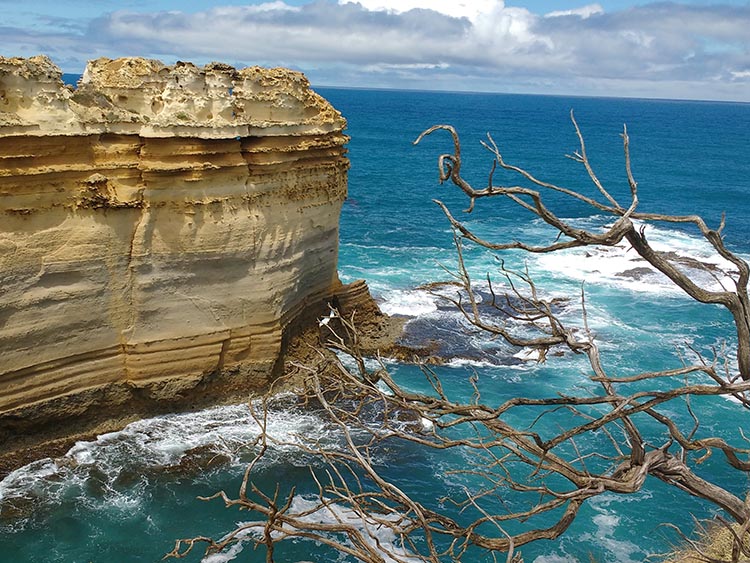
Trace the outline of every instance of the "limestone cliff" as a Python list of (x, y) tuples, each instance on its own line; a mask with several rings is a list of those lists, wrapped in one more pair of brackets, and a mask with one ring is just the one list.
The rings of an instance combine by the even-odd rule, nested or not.
[(214, 62), (201, 68), (187, 62), (168, 67), (155, 60), (100, 59), (90, 62), (77, 89), (63, 85), (59, 69), (42, 56), (29, 59), (0, 58), (0, 441), (7, 449), (23, 443), (30, 430), (55, 435), (61, 425), (163, 410), (172, 404), (197, 405), (218, 394), (231, 394), (268, 384), (290, 326), (337, 291), (338, 219), (346, 192), (345, 121), (331, 105), (311, 90), (303, 74), (283, 69), (235, 68)]

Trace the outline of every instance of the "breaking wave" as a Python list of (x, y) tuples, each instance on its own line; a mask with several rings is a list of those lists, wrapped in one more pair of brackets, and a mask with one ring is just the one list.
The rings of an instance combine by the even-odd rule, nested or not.
[[(635, 292), (675, 295), (684, 295), (681, 289), (634, 252), (627, 241), (612, 247), (584, 247), (535, 256), (533, 260), (533, 268), (544, 274), (566, 278), (591, 285), (604, 285)], [(650, 243), (655, 250), (664, 254), (699, 285), (709, 290), (734, 290), (734, 283), (731, 276), (736, 270), (733, 264), (719, 256), (710, 244), (702, 238), (677, 230), (648, 225), (644, 225), (644, 231)]]
[[(62, 457), (55, 459), (46, 458), (15, 470), (0, 482), (0, 506), (22, 513), (38, 502), (53, 506), (75, 497), (83, 499), (94, 497), (94, 503), (132, 509), (139, 501), (139, 491), (146, 488), (149, 477), (165, 472), (194, 472), (198, 469), (207, 470), (217, 466), (241, 468), (251, 459), (256, 450), (252, 447), (261, 430), (259, 423), (252, 415), (251, 404), (242, 404), (211, 408), (196, 412), (167, 415), (138, 421), (130, 424), (120, 431), (101, 435), (96, 440), (78, 442)], [(337, 439), (333, 430), (314, 412), (297, 409), (292, 395), (277, 397), (269, 410), (266, 425), (268, 438), (274, 443), (273, 454), (264, 459), (266, 463), (306, 464), (294, 445), (308, 439), (330, 444)], [(17, 530), (26, 521), (22, 517), (8, 525)]]

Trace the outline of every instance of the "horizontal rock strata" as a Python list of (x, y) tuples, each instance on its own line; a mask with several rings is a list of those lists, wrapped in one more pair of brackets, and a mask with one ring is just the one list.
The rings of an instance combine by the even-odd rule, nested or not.
[(65, 427), (163, 410), (177, 404), (192, 406), (267, 385), (279, 362), (283, 341), (298, 320), (318, 314), (322, 303), (340, 288), (337, 275), (338, 219), (346, 192), (345, 121), (337, 111), (311, 90), (302, 74), (283, 69), (235, 68), (215, 63), (200, 68), (185, 62), (170, 67), (149, 59), (92, 60), (76, 90), (62, 84), (60, 70), (44, 57), (0, 60), (0, 441), (6, 449), (24, 444), (33, 432), (53, 436)]

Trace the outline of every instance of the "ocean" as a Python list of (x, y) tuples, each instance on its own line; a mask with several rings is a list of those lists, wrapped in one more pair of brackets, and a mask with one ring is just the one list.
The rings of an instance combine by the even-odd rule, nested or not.
[[(580, 165), (565, 156), (579, 148), (569, 116), (571, 108), (584, 134), (590, 159), (600, 179), (618, 196), (628, 193), (620, 134), (625, 123), (630, 136), (633, 173), (639, 184), (640, 210), (677, 214), (699, 213), (714, 227), (726, 216), (726, 245), (748, 259), (750, 248), (750, 104), (655, 100), (318, 88), (349, 120), (350, 191), (341, 216), (339, 268), (343, 282), (365, 279), (386, 313), (410, 317), (409, 339), (436, 342), (449, 363), (436, 369), (448, 393), (465, 400), (471, 397), (470, 377), (477, 377), (483, 400), (491, 405), (515, 396), (546, 397), (561, 391), (591, 388), (584, 360), (569, 353), (540, 365), (519, 359), (520, 351), (467, 329), (455, 310), (419, 286), (450, 279), (444, 268), (455, 268), (456, 257), (448, 222), (432, 199), (439, 198), (479, 233), (494, 240), (521, 239), (536, 243), (551, 242), (556, 236), (527, 213), (492, 200), (480, 201), (472, 215), (461, 213), (468, 203), (455, 186), (438, 185), (437, 156), (452, 149), (448, 134), (437, 132), (415, 147), (412, 143), (421, 131), (438, 122), (454, 125), (462, 138), (464, 176), (476, 186), (485, 186), (492, 159), (479, 143), (490, 133), (507, 161), (532, 171), (537, 177), (594, 195), (594, 190)], [(220, 501), (205, 502), (195, 499), (222, 490), (234, 496), (251, 453), (246, 446), (259, 433), (246, 404), (144, 420), (91, 442), (79, 443), (58, 463), (44, 458), (9, 475), (0, 485), (0, 562), (156, 562), (173, 548), (175, 539), (203, 535), (219, 538), (254, 515), (226, 509)], [(707, 351), (734, 341), (730, 315), (719, 307), (697, 304), (657, 274), (628, 275), (634, 254), (625, 248), (574, 250), (548, 255), (493, 253), (469, 245), (464, 254), (474, 280), (498, 272), (498, 258), (517, 270), (527, 268), (544, 296), (572, 298), (563, 317), (580, 325), (580, 308), (574, 304), (585, 286), (589, 325), (597, 335), (605, 367), (621, 375), (678, 366), (692, 348)], [(629, 495), (605, 494), (588, 502), (563, 538), (526, 545), (521, 550), (527, 563), (598, 562), (636, 562), (670, 550), (680, 539), (671, 524), (690, 534), (695, 520), (714, 516), (714, 507), (651, 478), (640, 492)], [(378, 466), (396, 483), (406, 483), (414, 497), (428, 501), (457, 485), (447, 470), (468, 461), (399, 443), (378, 453)], [(292, 443), (305, 435), (335, 445), (342, 437), (314, 412), (300, 410), (292, 401), (278, 400), (268, 421), (269, 432)], [(278, 480), (284, 491), (296, 483), (302, 493), (313, 491), (308, 465), (316, 463), (291, 447), (276, 448), (259, 468), (254, 482), (270, 492)], [(656, 247), (722, 267), (705, 243), (691, 229), (656, 224), (647, 234)], [(694, 405), (704, 427), (734, 440), (739, 428), (750, 429), (750, 414), (731, 401), (719, 400)], [(351, 561), (311, 542), (299, 541), (278, 547), (278, 561)], [(739, 476), (715, 455), (702, 466), (705, 475), (742, 496), (748, 488), (747, 476)], [(607, 220), (578, 203), (551, 197), (550, 204), (558, 214), (583, 226), (605, 225)], [(265, 552), (245, 542), (229, 552), (201, 559), (199, 549), (183, 560), (211, 563), (265, 561)], [(392, 362), (388, 366), (401, 384), (416, 391), (426, 387), (416, 367)], [(485, 552), (475, 552), (463, 561), (492, 561)], [(495, 173), (495, 182), (517, 184), (520, 179)]]

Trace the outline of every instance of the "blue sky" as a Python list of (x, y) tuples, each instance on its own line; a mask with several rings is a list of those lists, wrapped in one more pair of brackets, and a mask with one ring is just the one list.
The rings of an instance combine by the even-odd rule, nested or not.
[(245, 2), (181, 0), (116, 2), (111, 0), (0, 0), (0, 56), (21, 56), (46, 53), (66, 72), (82, 72), (86, 60), (99, 57), (140, 56), (160, 59), (167, 63), (185, 59), (201, 64), (215, 60), (237, 65), (289, 66), (305, 72), (314, 85), (347, 86), (729, 100), (750, 101), (750, 2), (740, 0), (659, 2), (616, 0), (585, 1), (495, 0), (282, 0)]

